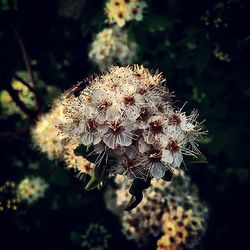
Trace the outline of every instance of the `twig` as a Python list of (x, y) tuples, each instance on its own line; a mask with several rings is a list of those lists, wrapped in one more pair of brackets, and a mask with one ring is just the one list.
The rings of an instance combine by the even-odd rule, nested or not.
[(14, 78), (19, 81), (23, 83), (28, 89), (34, 93), (36, 92), (35, 88), (33, 87), (26, 81), (21, 77), (15, 73), (13, 74), (13, 78)]
[(27, 69), (29, 75), (30, 81), (33, 85), (34, 86), (36, 86), (36, 82), (35, 79), (30, 62), (29, 57), (26, 50), (22, 39), (21, 38), (21, 37), (18, 31), (14, 28), (13, 29), (13, 30), (17, 38), (17, 40), (20, 46), (24, 62)]
[(40, 97), (36, 88), (32, 86), (26, 81), (23, 78), (16, 74), (14, 74), (13, 77), (14, 78), (19, 81), (23, 83), (32, 93), (33, 91), (34, 97), (35, 95), (36, 107), (36, 111), (39, 112), (41, 107), (41, 101)]
[[(17, 29), (13, 28), (13, 30), (15, 34), (21, 50), (24, 62), (25, 65), (28, 72), (29, 77), (32, 84), (32, 86), (26, 81), (16, 74), (14, 74), (14, 78), (15, 78), (20, 81), (26, 86), (30, 89), (29, 90), (33, 92), (35, 96), (36, 105), (35, 109), (36, 113), (33, 118), (34, 121), (41, 109), (41, 99), (38, 93), (37, 89), (37, 85), (32, 68), (30, 62), (28, 54), (26, 50), (22, 39)], [(28, 114), (27, 111), (26, 113)]]
[(11, 97), (18, 107), (32, 119), (32, 120), (36, 118), (37, 114), (35, 113), (38, 113), (34, 111), (29, 109), (25, 104), (20, 98), (18, 94), (18, 91), (14, 89), (13, 89), (11, 85), (7, 86), (6, 85), (6, 90), (8, 91)]

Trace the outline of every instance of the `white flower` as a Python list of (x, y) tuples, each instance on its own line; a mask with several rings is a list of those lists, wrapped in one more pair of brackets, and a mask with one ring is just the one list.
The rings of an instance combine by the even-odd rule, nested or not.
[[(161, 159), (164, 163), (172, 165), (176, 168), (179, 168), (181, 164), (183, 161), (183, 155), (195, 156), (194, 152), (187, 147), (187, 141), (184, 134), (176, 127), (173, 125), (169, 125), (168, 128), (168, 139), (167, 145), (162, 151), (162, 157)], [(164, 145), (166, 145), (166, 143), (164, 140)]]
[(161, 115), (156, 115), (149, 118), (151, 119), (148, 120), (146, 129), (143, 132), (143, 136), (145, 141), (149, 144), (157, 144), (163, 137), (167, 137), (166, 136), (164, 133), (165, 128), (166, 130), (167, 125), (167, 121), (165, 117)]
[(164, 176), (167, 169), (167, 166), (161, 161), (162, 155), (162, 151), (154, 148), (141, 140), (139, 142), (139, 150), (143, 155), (143, 161), (145, 165), (150, 172), (151, 176), (156, 178), (159, 179), (160, 179)]
[[(193, 111), (188, 117), (182, 110), (184, 108), (178, 109), (172, 105), (170, 98), (173, 94), (163, 85), (165, 81), (160, 73), (153, 74), (142, 66), (136, 66), (128, 67), (111, 67), (101, 75), (88, 79), (89, 85), (76, 96), (72, 95), (64, 104), (65, 110), (64, 114), (66, 122), (63, 126), (58, 126), (61, 130), (66, 139), (70, 141), (74, 140), (89, 147), (94, 146), (94, 151), (91, 153), (96, 155), (95, 167), (97, 167), (105, 160), (108, 166), (108, 159), (112, 157), (117, 160), (117, 164), (113, 164), (110, 174), (122, 174), (132, 179), (137, 178), (145, 178), (149, 177), (160, 178), (164, 177), (166, 171), (172, 171), (180, 166), (184, 160), (184, 156), (195, 156), (199, 154), (198, 145), (196, 141), (198, 137), (204, 133), (201, 129), (200, 125), (197, 121), (198, 113)], [(108, 32), (104, 37), (112, 34)]]
[(132, 144), (133, 134), (132, 132), (134, 129), (133, 125), (131, 123), (127, 123), (127, 124), (118, 119), (115, 120), (107, 122), (107, 128), (106, 126), (107, 131), (106, 132), (103, 136), (103, 141), (109, 148), (114, 149), (118, 146), (129, 146)]
[(91, 47), (89, 54), (89, 58), (102, 69), (104, 69), (111, 64), (115, 62), (123, 65), (126, 64), (130, 64), (134, 59), (136, 55), (137, 49), (137, 44), (134, 42), (129, 42), (127, 33), (119, 29), (119, 27), (113, 26), (114, 27), (104, 29), (96, 35), (96, 39), (92, 42)]
[(118, 161), (117, 165), (112, 167), (111, 170), (111, 174), (115, 175), (120, 174), (118, 175), (123, 175), (128, 177), (131, 179), (139, 178), (144, 179), (146, 179), (147, 176), (146, 169), (144, 166), (144, 161), (139, 159), (130, 159), (127, 157), (123, 157)]
[(38, 177), (26, 177), (28, 178), (24, 178), (19, 184), (17, 188), (17, 195), (20, 200), (28, 202), (30, 204), (38, 200), (43, 197), (48, 187), (48, 185), (42, 178)]

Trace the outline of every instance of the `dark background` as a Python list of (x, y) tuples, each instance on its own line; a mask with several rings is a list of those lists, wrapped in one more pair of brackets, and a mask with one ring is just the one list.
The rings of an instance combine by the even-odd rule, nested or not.
[[(159, 69), (166, 77), (169, 88), (176, 92), (179, 107), (187, 100), (186, 110), (196, 107), (199, 111), (201, 120), (206, 119), (205, 124), (210, 133), (201, 149), (210, 163), (202, 165), (195, 164), (188, 167), (188, 172), (200, 190), (200, 196), (210, 207), (210, 215), (207, 232), (201, 244), (197, 249), (241, 249), (249, 244), (249, 192), (250, 180), (249, 176), (250, 130), (249, 108), (250, 100), (250, 45), (249, 10), (248, 1), (235, 0), (215, 1), (158, 0), (149, 2), (143, 22), (131, 22), (127, 27), (131, 38), (139, 44), (139, 55), (136, 62), (152, 69)], [(9, 9), (0, 11), (0, 89), (7, 89), (14, 73), (20, 70), (26, 70), (19, 44), (13, 30), (18, 32), (33, 63), (32, 67), (35, 73), (38, 84), (38, 92), (42, 100), (39, 109), (31, 114), (29, 119), (23, 119), (17, 114), (0, 120), (0, 144), (1, 148), (0, 167), (0, 186), (7, 180), (19, 181), (28, 174), (41, 176), (49, 182), (50, 188), (45, 198), (29, 207), (23, 205), (17, 212), (8, 211), (0, 214), (0, 249), (49, 249), (53, 250), (80, 249), (80, 235), (84, 233), (90, 223), (98, 223), (104, 225), (112, 235), (108, 249), (137, 249), (135, 244), (126, 240), (122, 233), (118, 218), (106, 210), (103, 199), (103, 191), (84, 192), (82, 183), (74, 178), (74, 173), (68, 173), (61, 167), (62, 163), (51, 162), (33, 149), (28, 130), (20, 131), (34, 122), (39, 112), (48, 110), (52, 97), (47, 94), (46, 85), (52, 85), (63, 91), (77, 81), (99, 70), (88, 59), (89, 46), (95, 34), (107, 25), (103, 11), (104, 1), (90, 0), (80, 7), (80, 15), (69, 16), (66, 7), (63, 13), (62, 1), (40, 0), (20, 0), (16, 2), (8, 0), (7, 4)], [(220, 60), (213, 54), (217, 45), (231, 57), (230, 62)], [(40, 164), (38, 170), (33, 170), (28, 166), (33, 162)], [(216, 27), (214, 22), (219, 17), (223, 23)], [(79, 1), (64, 0), (70, 6)], [(201, 18), (209, 13), (208, 24)], [(146, 249), (155, 249), (154, 243)], [(3, 6), (7, 1), (0, 1)]]

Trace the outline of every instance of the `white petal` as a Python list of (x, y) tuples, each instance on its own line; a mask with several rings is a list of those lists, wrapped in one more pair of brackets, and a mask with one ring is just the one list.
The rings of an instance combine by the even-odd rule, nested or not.
[(140, 115), (140, 108), (139, 108), (135, 106), (130, 106), (126, 113), (126, 114), (129, 120), (133, 121), (137, 121), (136, 120)]
[(157, 179), (161, 179), (164, 175), (166, 171), (166, 167), (161, 163), (156, 163), (152, 164), (152, 166), (150, 172), (153, 177)]
[(180, 167), (181, 164), (183, 160), (183, 155), (180, 153), (175, 153), (174, 156), (174, 164), (176, 167)]
[(94, 90), (92, 94), (92, 100), (94, 104), (98, 104), (103, 100), (105, 99), (106, 93), (105, 91), (101, 89), (96, 89), (98, 90)]
[(103, 138), (99, 135), (95, 135), (93, 143), (95, 145), (99, 143), (100, 143), (100, 142), (102, 139)]
[(121, 145), (122, 146), (130, 146), (132, 143), (132, 134), (125, 131), (117, 135), (117, 144)]
[(141, 139), (140, 139), (138, 143), (138, 148), (140, 153), (145, 153), (149, 151), (150, 151), (150, 146)]
[(160, 141), (163, 147), (166, 147), (168, 145), (169, 141), (169, 139), (167, 135), (161, 134), (160, 136), (159, 134)]
[(185, 123), (181, 122), (180, 125), (180, 126), (183, 131), (187, 131), (188, 132), (193, 130), (194, 129), (194, 125), (190, 123)]
[(107, 125), (103, 124), (97, 126), (97, 130), (99, 131), (101, 135), (105, 134), (108, 130), (109, 129)]
[(107, 133), (109, 134), (105, 134), (103, 137), (103, 141), (109, 148), (114, 149), (117, 145), (117, 136), (111, 133)]
[(93, 133), (86, 133), (82, 135), (81, 139), (81, 143), (84, 145), (88, 146), (92, 144), (94, 139), (94, 137)]
[(167, 163), (171, 164), (173, 161), (174, 160), (173, 155), (169, 150), (164, 149), (163, 151), (162, 149), (162, 156), (161, 160), (165, 163)]

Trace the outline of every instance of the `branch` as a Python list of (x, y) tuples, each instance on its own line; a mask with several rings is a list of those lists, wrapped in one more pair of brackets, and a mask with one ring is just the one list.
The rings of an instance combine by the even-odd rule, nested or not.
[(17, 38), (17, 40), (20, 46), (24, 62), (27, 69), (29, 75), (30, 81), (33, 85), (34, 86), (36, 86), (36, 82), (35, 79), (30, 62), (29, 57), (26, 50), (22, 39), (21, 38), (21, 37), (18, 31), (14, 28), (13, 29), (15, 34)]
[(15, 73), (13, 74), (13, 78), (14, 78), (19, 81), (23, 83), (28, 89), (34, 93), (36, 92), (35, 88), (33, 87), (26, 81), (21, 77)]
[(41, 101), (40, 97), (36, 88), (32, 86), (30, 86), (30, 84), (21, 77), (18, 75), (14, 73), (13, 75), (13, 79), (14, 78), (19, 81), (23, 83), (30, 91), (34, 93), (36, 104), (36, 111), (39, 112), (41, 108)]
[(35, 112), (29, 109), (25, 104), (20, 98), (18, 94), (18, 91), (12, 88), (12, 86), (8, 85), (10, 86), (6, 86), (6, 89), (9, 93), (13, 100), (20, 109), (29, 116), (32, 120), (36, 118), (37, 114), (37, 112)]

